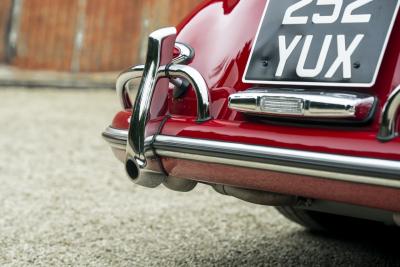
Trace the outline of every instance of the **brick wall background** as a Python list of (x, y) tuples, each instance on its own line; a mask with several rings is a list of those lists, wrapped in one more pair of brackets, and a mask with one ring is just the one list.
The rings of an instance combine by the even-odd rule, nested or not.
[(11, 8), (12, 0), (1, 0), (0, 3), (0, 62), (5, 61), (6, 59), (6, 51), (7, 33), (9, 18), (9, 17), (11, 13)]
[[(146, 50), (147, 36), (155, 29), (166, 26), (174, 26), (196, 6), (201, 0), (60, 0), (0, 0), (0, 37), (3, 41), (0, 45), (0, 62), (26, 69), (45, 69), (78, 72), (91, 72), (120, 70), (130, 65), (143, 62)], [(14, 36), (10, 41), (10, 35)]]

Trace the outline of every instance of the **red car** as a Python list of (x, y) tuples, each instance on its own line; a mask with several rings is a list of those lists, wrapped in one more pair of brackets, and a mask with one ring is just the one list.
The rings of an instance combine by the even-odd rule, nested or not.
[(208, 0), (203, 3), (176, 28), (164, 28), (152, 33), (149, 38), (147, 58), (144, 65), (135, 66), (123, 72), (117, 80), (116, 89), (123, 108), (103, 134), (115, 154), (124, 164), (128, 175), (135, 184), (153, 188), (163, 184), (170, 189), (183, 192), (191, 191), (198, 183), (208, 184), (220, 193), (258, 204), (276, 206), (286, 217), (309, 228), (339, 230), (344, 226), (348, 229), (373, 222), (380, 222), (390, 225), (400, 225), (400, 142), (399, 133), (400, 79), (400, 17), (398, 13), (400, 0), (263, 0)]

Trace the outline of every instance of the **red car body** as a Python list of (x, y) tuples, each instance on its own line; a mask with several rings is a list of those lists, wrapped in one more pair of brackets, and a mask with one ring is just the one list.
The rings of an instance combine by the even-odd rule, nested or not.
[[(378, 138), (390, 103), (396, 102), (396, 94), (400, 84), (400, 16), (396, 17), (375, 84), (370, 87), (318, 87), (327, 91), (336, 90), (369, 94), (378, 100), (371, 119), (365, 123), (305, 123), (301, 121), (269, 120), (244, 114), (229, 107), (229, 96), (253, 88), (269, 88), (278, 86), (243, 83), (243, 76), (267, 1), (263, 0), (242, 1), (236, 0), (213, 0), (204, 2), (177, 27), (176, 41), (189, 46), (196, 52), (187, 65), (198, 71), (207, 85), (210, 101), (210, 120), (198, 122), (198, 97), (192, 87), (181, 97), (175, 99), (172, 85), (164, 78), (159, 80), (154, 90), (146, 124), (146, 137), (153, 136), (182, 138), (183, 144), (165, 145), (169, 138), (162, 138), (152, 149), (153, 153), (145, 168), (166, 174), (164, 176), (210, 184), (275, 193), (285, 196), (295, 196), (303, 199), (323, 201), (327, 203), (340, 203), (353, 207), (350, 213), (322, 207), (319, 211), (358, 217), (356, 209), (371, 209), (370, 216), (360, 216), (373, 219), (372, 211), (381, 211), (396, 216), (400, 211), (400, 171), (400, 139), (396, 138), (398, 129), (398, 118), (393, 122), (395, 135), (388, 140)], [(116, 135), (109, 131), (104, 133), (105, 138), (112, 144), (115, 151), (124, 162), (126, 158), (123, 137), (129, 129), (132, 110), (127, 102), (123, 110), (115, 116), (110, 128), (120, 130)], [(191, 139), (199, 143), (199, 147), (192, 149)], [(202, 153), (205, 149), (205, 143), (214, 148)], [(392, 113), (397, 116), (397, 107), (391, 106)], [(260, 148), (260, 155), (248, 154)], [(218, 151), (227, 145), (228, 151)], [(179, 55), (179, 49), (175, 49), (174, 56)], [(317, 158), (316, 163), (307, 160)], [(228, 147), (239, 146), (231, 151)], [(328, 160), (323, 164), (318, 159)], [(238, 153), (243, 148), (243, 156)], [(290, 154), (287, 159), (285, 152)]]

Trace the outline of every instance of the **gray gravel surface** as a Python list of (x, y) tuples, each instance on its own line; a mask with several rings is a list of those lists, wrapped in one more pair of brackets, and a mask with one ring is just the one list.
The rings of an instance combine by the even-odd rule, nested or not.
[(309, 233), (300, 227), (287, 221), (272, 208), (248, 204), (232, 198), (221, 196), (206, 186), (199, 186), (191, 193), (176, 193), (160, 187), (152, 190), (134, 186), (125, 176), (122, 165), (114, 158), (106, 143), (100, 138), (100, 133), (109, 123), (118, 107), (116, 97), (112, 91), (41, 90), (1, 89), (0, 97), (0, 266), (238, 266), (363, 266), (400, 265), (400, 255), (399, 238), (388, 235), (381, 235), (347, 238)]

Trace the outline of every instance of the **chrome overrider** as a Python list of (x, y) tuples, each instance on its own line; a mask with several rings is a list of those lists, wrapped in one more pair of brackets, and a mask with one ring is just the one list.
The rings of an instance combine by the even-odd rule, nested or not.
[[(128, 83), (133, 79), (141, 79), (133, 109), (126, 149), (126, 160), (125, 164), (126, 170), (129, 176), (135, 183), (149, 187), (155, 187), (162, 183), (166, 177), (164, 173), (160, 172), (154, 172), (147, 169), (146, 149), (150, 146), (145, 144), (145, 129), (148, 121), (149, 109), (151, 105), (151, 100), (157, 83), (160, 78), (179, 79), (185, 79), (192, 85), (197, 97), (197, 121), (200, 123), (210, 119), (210, 110), (209, 112), (210, 98), (206, 82), (199, 72), (190, 66), (177, 64), (172, 61), (172, 50), (175, 44), (176, 36), (177, 32), (175, 28), (171, 27), (158, 30), (149, 35), (147, 56), (145, 65), (133, 67), (121, 74), (116, 83), (117, 93), (121, 101), (124, 108), (129, 108), (131, 103), (128, 102), (129, 96), (126, 88)], [(182, 61), (184, 58), (178, 56), (178, 61)], [(165, 62), (167, 58), (170, 58), (169, 62)]]
[(392, 140), (397, 137), (398, 137), (399, 133), (398, 134), (399, 125), (397, 124), (398, 120), (398, 116), (400, 112), (400, 84), (393, 91), (389, 97), (383, 109), (380, 124), (380, 129), (378, 135), (378, 140), (383, 142), (387, 142)]

